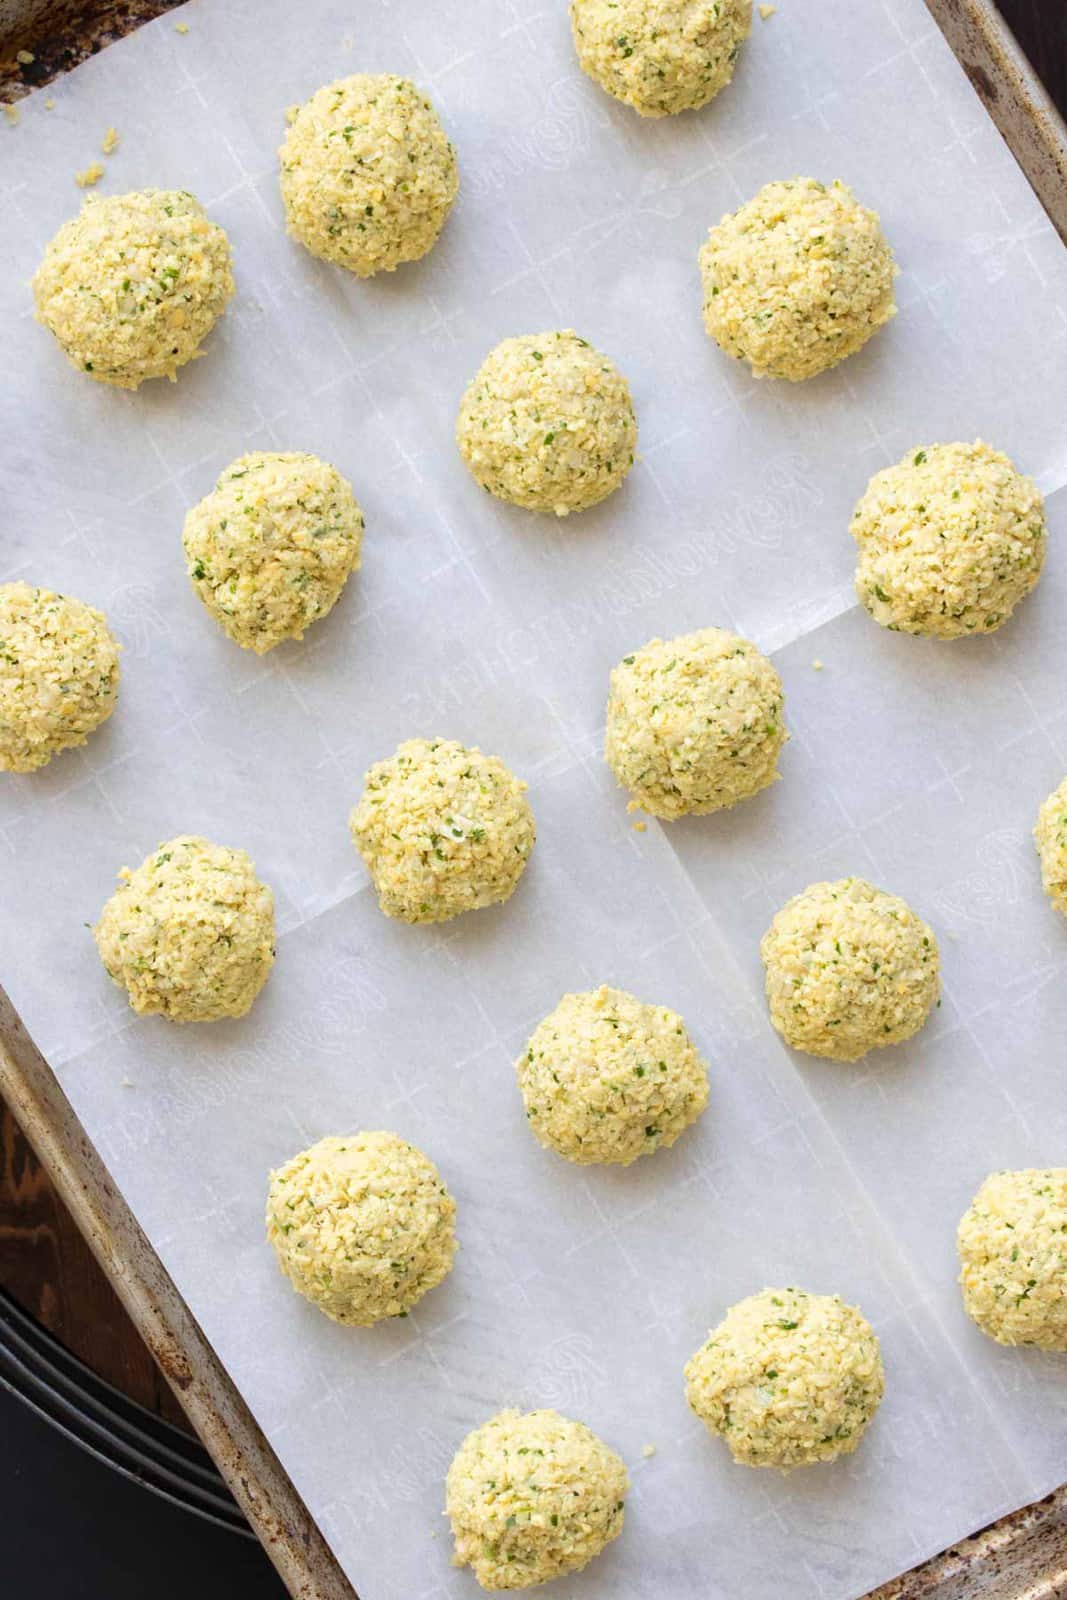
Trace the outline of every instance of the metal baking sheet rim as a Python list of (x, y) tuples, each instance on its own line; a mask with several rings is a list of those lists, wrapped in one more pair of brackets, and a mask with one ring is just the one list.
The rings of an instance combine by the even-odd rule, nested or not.
[[(281, 1465), (107, 1171), (50, 1069), (0, 986), (0, 1090), (287, 1587), (296, 1600), (355, 1600), (352, 1588)], [(991, 0), (924, 0), (1062, 238), (1067, 242), (1067, 128)], [(1067, 1483), (1048, 1498), (1013, 1513), (873, 1592), (866, 1600), (1052, 1600), (1067, 1593)]]

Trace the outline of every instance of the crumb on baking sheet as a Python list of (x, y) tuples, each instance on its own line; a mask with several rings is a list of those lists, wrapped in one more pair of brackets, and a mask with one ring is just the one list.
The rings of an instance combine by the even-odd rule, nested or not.
[(657, 1448), (655, 1444), (651, 1443), (646, 1443), (642, 1449), (642, 1456), (647, 1459), (652, 1458), (657, 1452)]
[(819, 672), (824, 670), (824, 664), (822, 660), (816, 657), (811, 664), (814, 671)]
[(103, 137), (101, 147), (103, 154), (107, 156), (112, 154), (118, 146), (120, 142), (120, 135), (114, 126), (109, 126), (106, 131)]
[(20, 118), (19, 108), (15, 103), (5, 103), (3, 106), (3, 114), (9, 126), (14, 127), (18, 125)]
[(100, 161), (95, 161), (88, 166), (75, 174), (75, 181), (79, 187), (84, 189), (96, 185), (104, 175), (105, 169)]
[(47, 97), (43, 103), (45, 111), (50, 111), (56, 108), (56, 100), (51, 97)]
[(647, 822), (639, 820), (632, 823), (632, 830), (643, 834), (647, 829)]
[(762, 20), (766, 21), (775, 15), (777, 8), (774, 4), (762, 4), (758, 6), (759, 14)]
[(179, 22), (174, 25), (174, 31), (181, 35), (185, 35), (189, 33), (189, 25), (184, 22)]

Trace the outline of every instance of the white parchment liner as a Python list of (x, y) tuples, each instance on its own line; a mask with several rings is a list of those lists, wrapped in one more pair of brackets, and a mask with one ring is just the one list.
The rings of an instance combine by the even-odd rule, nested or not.
[[(554, 1405), (589, 1422), (627, 1457), (635, 1481), (623, 1538), (559, 1595), (622, 1600), (852, 1596), (1064, 1478), (1067, 1376), (1062, 1359), (995, 1347), (964, 1319), (955, 1285), (954, 1224), (988, 1169), (1067, 1161), (1067, 929), (1042, 898), (1029, 832), (1039, 802), (1067, 770), (1063, 617), (1067, 602), (1067, 256), (919, 0), (789, 0), (755, 29), (733, 84), (707, 112), (645, 124), (579, 75), (562, 0), (203, 1), (141, 30), (24, 105), (20, 127), (0, 130), (5, 380), (0, 391), (0, 579), (25, 577), (102, 605), (125, 642), (119, 711), (87, 748), (0, 786), (0, 973), (85, 1125), (365, 1600), (473, 1594), (473, 1579), (452, 1572), (441, 1509), (446, 1465), (464, 1432), (502, 1404)], [(123, 138), (102, 187), (188, 186), (231, 233), (239, 294), (200, 362), (133, 395), (80, 380), (32, 318), (27, 283), (47, 238), (82, 199), (73, 181), (113, 122)], [(982, 435), (1009, 452), (1050, 494), (1051, 553), (1042, 587), (997, 637), (947, 646), (885, 634), (852, 604), (848, 513), (870, 474), (918, 443)], [(757, 384), (702, 334), (695, 256), (708, 225), (770, 178), (840, 175), (880, 214), (901, 263), (898, 318), (857, 359), (805, 386)], [(395, 1128), (435, 1157), (458, 1199), (462, 1249), (451, 1277), (409, 1319), (363, 1333), (333, 1327), (287, 1289), (261, 1236), (266, 1171), (304, 1143), (354, 1126)], [(598, 753), (609, 666), (644, 639), (710, 623), (734, 625), (777, 653), (792, 734), (780, 785), (733, 813), (635, 833)], [(439, 247), (422, 263), (364, 284), (311, 259), (285, 237), (275, 175), (284, 108), (334, 76), (361, 69), (408, 73), (433, 95), (460, 153), (462, 193)], [(888, 1396), (857, 1456), (785, 1478), (738, 1469), (685, 1410), (681, 1364), (732, 1300), (781, 1281), (858, 1300), (883, 1339)], [(216, 630), (186, 583), (179, 538), (184, 510), (247, 448), (314, 450), (349, 475), (368, 515), (364, 568), (327, 622), (261, 661)], [(434, 931), (382, 919), (345, 829), (364, 767), (411, 734), (454, 736), (500, 754), (530, 782), (540, 841), (513, 902)], [(276, 971), (248, 1020), (196, 1029), (134, 1019), (99, 967), (89, 932), (118, 870), (179, 830), (245, 846), (277, 893), (281, 934)], [(563, 990), (614, 982), (681, 1010), (711, 1063), (711, 1110), (674, 1150), (626, 1172), (569, 1169), (527, 1134), (510, 1062)], [(853, 1068), (790, 1057), (764, 1017), (757, 940), (777, 905), (814, 878), (860, 872), (909, 898), (942, 935), (944, 1007), (916, 1042)], [(614, 357), (632, 381), (642, 458), (621, 493), (560, 526), (493, 503), (468, 479), (451, 441), (458, 395), (490, 345), (507, 334), (572, 325)]]

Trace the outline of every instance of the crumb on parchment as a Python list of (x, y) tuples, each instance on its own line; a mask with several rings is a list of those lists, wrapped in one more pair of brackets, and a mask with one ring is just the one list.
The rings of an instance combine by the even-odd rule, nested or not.
[(188, 23), (180, 22), (174, 25), (174, 31), (180, 35), (187, 35), (190, 31)]
[(44, 110), (49, 111), (55, 109), (56, 103), (55, 98), (49, 97), (44, 102)]
[(656, 1445), (652, 1443), (646, 1443), (642, 1449), (642, 1457), (649, 1459), (656, 1455), (657, 1451)]
[(824, 664), (821, 659), (815, 658), (811, 664), (814, 671), (818, 672), (824, 670)]
[(762, 4), (758, 6), (759, 14), (762, 20), (766, 21), (775, 15), (777, 8), (774, 4)]
[(13, 103), (5, 103), (3, 106), (3, 114), (9, 126), (14, 127), (18, 125), (20, 118), (20, 113), (17, 104)]
[(106, 130), (102, 140), (101, 148), (104, 155), (109, 156), (113, 153), (120, 143), (120, 135), (114, 126), (109, 126)]
[(79, 187), (85, 189), (93, 186), (98, 183), (103, 176), (105, 170), (103, 164), (98, 161), (94, 161), (89, 166), (75, 174), (75, 181)]
[(632, 830), (639, 833), (644, 833), (647, 829), (647, 823), (641, 819), (632, 823)]

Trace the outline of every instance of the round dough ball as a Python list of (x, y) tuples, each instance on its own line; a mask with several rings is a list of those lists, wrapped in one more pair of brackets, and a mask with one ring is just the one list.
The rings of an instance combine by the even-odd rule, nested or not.
[(861, 206), (849, 188), (837, 180), (828, 186), (807, 177), (767, 184), (753, 199), (713, 227), (699, 254), (705, 329), (726, 353), (748, 362), (754, 375), (798, 381), (817, 375), (859, 350), (876, 331), (894, 315), (893, 281), (897, 270), (876, 213)]
[(663, 819), (718, 811), (759, 792), (778, 778), (777, 757), (787, 737), (783, 716), (782, 684), (771, 662), (750, 642), (726, 630), (709, 628), (665, 641), (656, 639), (618, 664), (611, 673), (604, 754), (620, 785), (632, 792), (635, 806)]
[(960, 1222), (957, 1236), (964, 1309), (981, 1330), (1002, 1345), (1028, 1345), (1051, 1351), (1067, 1351), (1067, 1168), (999, 1171), (986, 1178)]
[(670, 1146), (706, 1107), (708, 1096), (707, 1070), (679, 1015), (665, 1007), (643, 1003), (627, 992), (604, 985), (594, 991), (568, 994), (538, 1026), (515, 1067), (530, 1127), (543, 1146), (578, 1164), (614, 1163), (626, 1166), (639, 1157)]
[(403, 1316), (450, 1272), (456, 1247), (454, 1224), (456, 1206), (434, 1164), (419, 1150), (393, 1133), (379, 1131), (324, 1138), (271, 1173), (266, 1213), (267, 1234), (281, 1268), (295, 1289), (335, 1322), (364, 1328), (390, 1317)]
[(152, 377), (175, 378), (178, 368), (200, 353), (200, 347), (234, 293), (230, 246), (224, 230), (210, 221), (194, 196), (184, 191), (148, 189), (115, 196), (88, 196), (79, 215), (63, 225), (48, 246), (33, 281), (37, 319), (53, 333), (71, 363), (100, 382), (133, 390)]
[(294, 114), (280, 150), (280, 179), (289, 232), (314, 255), (365, 277), (423, 257), (437, 241), (456, 196), (459, 183), (456, 156), (430, 100), (410, 81), (399, 76), (357, 74), (322, 87)]
[(707, 0), (570, 0), (570, 16), (576, 50), (582, 70), (610, 94), (647, 117), (658, 117), (704, 106), (731, 81), (741, 46), (751, 32), (752, 0), (722, 0), (711, 6)]
[(771, 1021), (788, 1045), (807, 1053), (846, 1062), (857, 1061), (871, 1050), (907, 1040), (922, 1027), (940, 995), (939, 949), (933, 931), (901, 898), (876, 888), (861, 878), (814, 883), (779, 910), (760, 945)]
[(525, 1589), (582, 1569), (622, 1531), (629, 1480), (624, 1461), (584, 1424), (567, 1419), (553, 1410), (504, 1410), (467, 1435), (452, 1462), (446, 1479), (446, 1508), (455, 1541), (454, 1565), (471, 1567), (476, 1580), (485, 1590)]
[(27, 773), (44, 765), (62, 750), (84, 744), (88, 735), (109, 718), (114, 709), (119, 681), (118, 645), (108, 628), (103, 614), (77, 600), (21, 582), (0, 585), (0, 771)]
[(1067, 777), (1064, 782), (1048, 796), (1040, 809), (1034, 831), (1034, 837), (1040, 859), (1043, 887), (1053, 906), (1067, 916)]
[(784, 1469), (831, 1460), (854, 1451), (884, 1396), (884, 1375), (878, 1339), (861, 1312), (835, 1296), (809, 1294), (796, 1288), (766, 1289), (734, 1305), (685, 1367), (687, 1402), (711, 1433), (722, 1434), (738, 1464)]
[(111, 979), (127, 990), (131, 1007), (140, 1014), (160, 1014), (177, 1022), (198, 1022), (245, 1015), (265, 982), (274, 960), (274, 904), (272, 891), (257, 879), (252, 861), (244, 851), (217, 845), (200, 836), (179, 836), (160, 845), (135, 871), (122, 868), (119, 888), (108, 901), (94, 930), (98, 951)]
[(187, 513), (182, 537), (191, 581), (206, 608), (237, 643), (262, 655), (286, 639), (301, 639), (306, 628), (333, 608), (351, 572), (359, 567), (364, 520), (349, 484), (332, 466), (307, 453), (254, 453), (240, 457), (220, 475), (214, 490)]
[(853, 514), (850, 530), (859, 548), (855, 585), (859, 599), (878, 623), (893, 630), (947, 640), (997, 630), (1037, 583), (1045, 559), (1047, 531), (1042, 498), (1032, 480), (1017, 473), (1007, 456), (981, 442), (937, 444), (909, 452), (899, 463), (874, 475)]
[(497, 758), (449, 740), (412, 739), (400, 745), (393, 756), (372, 766), (366, 775), (364, 792), (350, 816), (350, 834), (371, 875), (383, 913), (409, 923), (433, 923), (508, 900), (520, 879), (535, 840), (534, 820), (526, 796), (527, 787)]
[(490, 352), (463, 396), (455, 431), (459, 451), (476, 481), (492, 495), (521, 507), (562, 516), (596, 505), (619, 486), (633, 465), (637, 438), (637, 423), (628, 384), (613, 362), (570, 329), (505, 339)]

